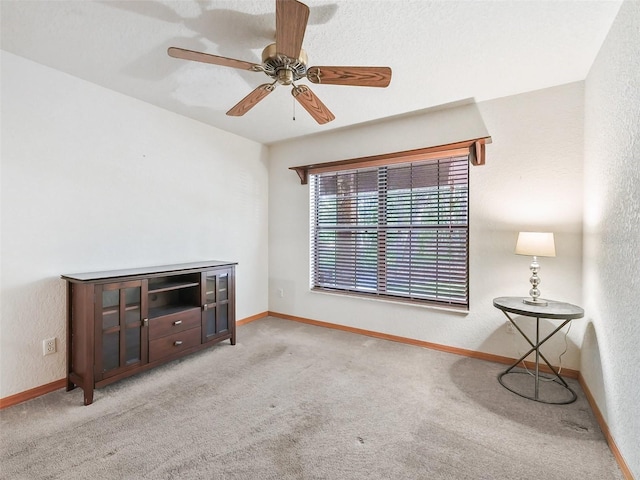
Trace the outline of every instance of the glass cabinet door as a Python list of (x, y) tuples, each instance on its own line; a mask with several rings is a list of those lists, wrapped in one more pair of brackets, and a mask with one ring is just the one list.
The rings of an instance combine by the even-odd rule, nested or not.
[(136, 365), (147, 363), (146, 280), (103, 285), (96, 294), (96, 305), (98, 316), (103, 322), (96, 324), (96, 375), (100, 378), (105, 378), (117, 373), (123, 369)]
[(203, 298), (203, 310), (202, 341), (204, 342), (220, 335), (229, 333), (229, 324), (230, 276), (231, 272), (228, 268), (224, 270), (205, 272), (203, 282), (204, 287)]

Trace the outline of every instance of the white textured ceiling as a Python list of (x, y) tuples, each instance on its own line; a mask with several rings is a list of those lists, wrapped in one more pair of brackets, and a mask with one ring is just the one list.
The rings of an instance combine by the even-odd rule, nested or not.
[(312, 89), (335, 115), (335, 121), (320, 127), (299, 105), (295, 105), (288, 87), (282, 86), (242, 117), (226, 117), (225, 112), (258, 85), (269, 80), (264, 74), (170, 58), (165, 51), (170, 45), (260, 63), (261, 50), (275, 39), (275, 0), (200, 1), (41, 1), (1, 0), (2, 49), (110, 89), (259, 142), (267, 143), (470, 99), (481, 101), (584, 79), (620, 7), (620, 0), (596, 1), (370, 0), (305, 1), (311, 11), (303, 46), (309, 55), (309, 65), (339, 65), (390, 66), (394, 73), (389, 88), (375, 88), (310, 84)]

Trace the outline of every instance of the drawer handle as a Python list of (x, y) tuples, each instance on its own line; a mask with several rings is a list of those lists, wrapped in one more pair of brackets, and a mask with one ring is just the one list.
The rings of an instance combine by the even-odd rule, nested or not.
[(174, 342), (174, 346), (179, 346), (183, 344), (183, 341), (178, 340)]
[(174, 321), (173, 324), (175, 326), (182, 324), (182, 320), (176, 320), (178, 321)]

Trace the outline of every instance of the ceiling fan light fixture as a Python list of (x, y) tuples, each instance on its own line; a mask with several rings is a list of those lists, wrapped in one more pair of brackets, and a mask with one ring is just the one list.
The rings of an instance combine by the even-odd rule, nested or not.
[(294, 79), (293, 71), (287, 68), (284, 68), (277, 71), (277, 82), (283, 85), (290, 85), (293, 83)]

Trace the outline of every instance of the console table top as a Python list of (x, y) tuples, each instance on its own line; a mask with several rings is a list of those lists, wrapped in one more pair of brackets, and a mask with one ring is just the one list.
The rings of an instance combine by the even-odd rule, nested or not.
[(70, 274), (65, 274), (61, 276), (62, 279), (73, 282), (89, 282), (98, 281), (143, 275), (147, 275), (171, 272), (173, 271), (198, 270), (210, 268), (237, 265), (237, 262), (222, 261), (214, 260), (176, 264), (144, 267), (116, 270)]

